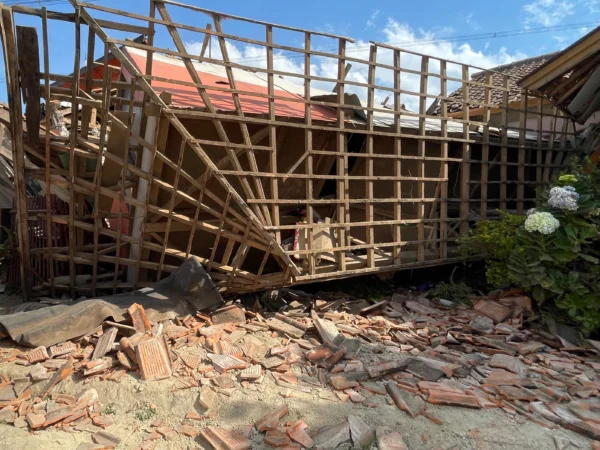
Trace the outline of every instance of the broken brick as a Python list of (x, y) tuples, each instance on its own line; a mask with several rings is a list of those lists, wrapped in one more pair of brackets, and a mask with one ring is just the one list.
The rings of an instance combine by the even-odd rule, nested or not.
[(32, 350), (27, 353), (27, 359), (30, 364), (41, 362), (46, 360), (50, 357), (49, 356), (45, 347), (41, 346)]
[(106, 416), (96, 416), (92, 418), (92, 423), (96, 426), (106, 429), (114, 424), (114, 420), (110, 417)]
[(46, 421), (46, 417), (44, 414), (30, 413), (29, 412), (25, 418), (30, 428), (35, 429), (43, 426)]
[(158, 380), (167, 378), (172, 375), (172, 365), (169, 350), (164, 336), (160, 337), (147, 337), (138, 344), (136, 351), (136, 358), (139, 366), (142, 379), (149, 381), (152, 380)]
[(292, 442), (288, 435), (277, 429), (267, 431), (264, 438), (264, 442), (274, 447), (283, 447), (288, 445)]
[(49, 355), (53, 358), (71, 353), (78, 349), (77, 345), (69, 341), (62, 344), (53, 346), (48, 349)]
[(425, 403), (421, 397), (410, 393), (399, 388), (394, 382), (391, 382), (386, 385), (387, 390), (398, 408), (408, 413), (411, 417), (415, 417), (422, 413), (425, 409)]
[(135, 328), (137, 332), (144, 333), (151, 330), (152, 326), (149, 321), (143, 308), (140, 304), (134, 303), (128, 308), (128, 312), (132, 320), (133, 327)]
[(408, 450), (408, 447), (406, 446), (400, 433), (387, 429), (383, 427), (376, 427), (375, 431), (377, 439), (377, 448), (380, 450)]
[(477, 397), (465, 394), (455, 393), (443, 391), (430, 390), (427, 401), (430, 403), (435, 404), (466, 407), (473, 408), (481, 408), (481, 405), (478, 400)]
[(405, 370), (408, 366), (408, 360), (394, 360), (380, 363), (376, 365), (365, 368), (367, 372), (371, 378), (378, 378), (400, 371)]
[(247, 322), (244, 311), (239, 307), (235, 305), (231, 305), (220, 309), (212, 313), (211, 317), (213, 324), (217, 325), (227, 323), (234, 323), (238, 324)]
[(156, 427), (156, 432), (163, 436), (164, 439), (168, 441), (172, 441), (178, 438), (178, 434), (173, 428), (167, 427)]
[(279, 425), (280, 419), (288, 413), (288, 407), (285, 405), (283, 405), (277, 409), (273, 411), (268, 413), (259, 419), (255, 424), (257, 430), (261, 432), (276, 429)]
[(347, 419), (350, 427), (350, 432), (351, 438), (355, 448), (364, 448), (370, 444), (374, 437), (374, 431), (362, 418), (353, 415), (349, 415)]
[(92, 356), (92, 360), (98, 359), (103, 357), (112, 350), (112, 347), (116, 337), (118, 330), (116, 327), (111, 327), (104, 332), (99, 338)]
[(216, 450), (245, 450), (250, 449), (252, 442), (241, 433), (237, 431), (227, 430), (209, 426), (200, 432), (200, 435)]
[(502, 322), (508, 318), (511, 312), (510, 309), (500, 304), (493, 301), (484, 300), (480, 300), (474, 305), (474, 309), (481, 314), (490, 318), (496, 323)]
[(208, 409), (212, 408), (217, 395), (215, 391), (209, 386), (203, 386), (200, 391), (198, 398), (198, 402), (203, 408)]
[(199, 431), (192, 427), (187, 425), (180, 425), (176, 430), (178, 433), (189, 437), (194, 437), (198, 435)]
[(356, 387), (360, 384), (355, 380), (350, 378), (343, 375), (338, 375), (330, 377), (330, 383), (333, 388), (339, 390), (343, 390)]
[(240, 374), (240, 378), (243, 380), (256, 380), (260, 378), (263, 374), (262, 367), (261, 365), (253, 365), (248, 368), (241, 371)]
[(308, 448), (312, 447), (313, 441), (306, 431), (306, 425), (303, 421), (299, 420), (286, 429), (288, 434), (292, 440), (298, 443), (304, 447)]

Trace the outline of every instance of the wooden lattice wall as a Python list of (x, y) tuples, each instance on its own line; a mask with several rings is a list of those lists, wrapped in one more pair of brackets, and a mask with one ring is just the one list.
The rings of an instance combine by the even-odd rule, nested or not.
[[(474, 81), (472, 73), (484, 70), (375, 42), (361, 49), (349, 38), (235, 17), (167, 0), (150, 0), (148, 16), (70, 0), (74, 13), (56, 13), (24, 7), (2, 8), (2, 36), (5, 61), (16, 64), (7, 70), (15, 162), (28, 158), (43, 166), (29, 175), (64, 191), (70, 209), (63, 215), (28, 212), (48, 223), (68, 226), (69, 245), (57, 248), (49, 234), (46, 247), (31, 252), (45, 255), (51, 268), (56, 260), (69, 264), (69, 283), (57, 284), (52, 270), (40, 289), (69, 290), (73, 296), (137, 288), (164, 277), (190, 255), (200, 258), (223, 291), (240, 292), (309, 281), (441, 264), (458, 260), (453, 251), (457, 237), (478, 220), (496, 216), (496, 208), (521, 213), (535, 204), (535, 190), (556, 175), (574, 150), (573, 125), (539, 98), (523, 91), (519, 103), (510, 102), (511, 80), (507, 75), (486, 71)], [(47, 112), (39, 130), (19, 138), (22, 128), (20, 90), (27, 83), (38, 86), (42, 101), (65, 101), (71, 104), (70, 132), (65, 137), (54, 132)], [(42, 24), (41, 49), (43, 66), (36, 70), (16, 72), (18, 53), (27, 40), (15, 37), (13, 14), (39, 15)], [(49, 61), (63, 52), (48, 40), (48, 21), (59, 21), (74, 28), (74, 63), (71, 75), (50, 73)], [(265, 39), (250, 39), (225, 32), (222, 19), (261, 28)], [(186, 79), (164, 77), (152, 68), (169, 60), (186, 70)], [(259, 56), (252, 61), (230, 59), (231, 45), (250, 45)], [(282, 53), (300, 58), (299, 71), (284, 71), (277, 65)], [(201, 63), (220, 68), (224, 82), (208, 82)], [(185, 7), (191, 25), (173, 22), (169, 11)], [(188, 53), (182, 32), (203, 44), (200, 54)], [(259, 89), (249, 88), (244, 72), (262, 79)], [(193, 105), (180, 106), (176, 100), (183, 89)], [(162, 48), (153, 43), (161, 32), (171, 40)], [(298, 89), (291, 94), (280, 87), (282, 77)], [(26, 203), (17, 202), (17, 217), (27, 218)], [(484, 90), (483, 100), (472, 100), (469, 89)], [(26, 233), (20, 241), (20, 250), (28, 254)], [(213, 58), (209, 49), (214, 41), (219, 54)], [(462, 99), (449, 94), (462, 87)], [(277, 43), (277, 36), (286, 36), (285, 45)], [(35, 95), (28, 96), (27, 107), (35, 102)], [(134, 56), (144, 55), (145, 67)], [(403, 107), (403, 102), (415, 106), (413, 111)], [(333, 75), (314, 66), (329, 67)], [(104, 58), (93, 59), (99, 48)], [(198, 27), (208, 16), (209, 26)], [(367, 76), (351, 77), (353, 70)], [(23, 272), (30, 270), (25, 257)]]

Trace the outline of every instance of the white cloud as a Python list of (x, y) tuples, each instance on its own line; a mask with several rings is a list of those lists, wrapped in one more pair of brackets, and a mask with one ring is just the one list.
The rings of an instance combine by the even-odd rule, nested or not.
[[(381, 32), (383, 37), (381, 42), (411, 51), (482, 68), (490, 68), (528, 57), (520, 52), (509, 53), (505, 47), (493, 52), (486, 46), (484, 50), (475, 50), (467, 43), (460, 44), (449, 42), (439, 37), (439, 31), (414, 30), (409, 26), (388, 18), (387, 23)], [(266, 52), (264, 48), (251, 45), (233, 44), (227, 42), (228, 55), (232, 61), (255, 67), (266, 67)], [(276, 69), (301, 74), (304, 70), (302, 54), (274, 51), (274, 65)], [(312, 56), (311, 61), (311, 74), (315, 76), (336, 79), (338, 69), (336, 59)], [(347, 56), (368, 61), (370, 44), (366, 41), (358, 40), (354, 44), (347, 43)], [(346, 79), (366, 84), (368, 77), (368, 65), (352, 62), (352, 67)], [(420, 89), (420, 77), (415, 74), (401, 73), (401, 89), (417, 93)], [(407, 53), (401, 53), (401, 64), (403, 68), (419, 71), (421, 67), (421, 57)], [(394, 85), (393, 70), (376, 68), (376, 84), (390, 87)], [(393, 65), (393, 54), (391, 50), (378, 49), (377, 62), (382, 64)], [(418, 110), (418, 96), (402, 94), (401, 100), (409, 109)], [(437, 95), (440, 91), (440, 78), (431, 76), (428, 81), (428, 94)], [(448, 63), (446, 74), (450, 77), (460, 78), (462, 74), (460, 65)], [(345, 91), (355, 93), (362, 99), (368, 98), (366, 88), (347, 86)], [(334, 82), (312, 81), (311, 86), (331, 91), (334, 86)], [(199, 54), (202, 42), (187, 42), (186, 47), (191, 54)], [(393, 98), (392, 93), (382, 90), (376, 90), (375, 97), (377, 103), (381, 103), (388, 95)], [(220, 59), (220, 51), (217, 40), (213, 38), (211, 48), (212, 58)], [(429, 68), (430, 73), (439, 73), (440, 68), (437, 60), (431, 58)], [(449, 94), (459, 86), (457, 82), (448, 82), (447, 90)], [(301, 83), (300, 79), (292, 77), (291, 82)], [(318, 50), (333, 50), (330, 48), (322, 48)], [(389, 107), (393, 104), (393, 100), (388, 102)], [(428, 105), (434, 100), (429, 98)]]
[(530, 25), (532, 24), (546, 26), (544, 27), (554, 26), (562, 22), (565, 18), (575, 14), (575, 3), (570, 2), (567, 0), (560, 1), (556, 0), (534, 0), (534, 3), (525, 4), (522, 10), (526, 13), (525, 24)]
[(379, 15), (380, 11), (377, 9), (375, 9), (367, 21), (365, 29), (372, 28), (370, 27), (375, 27), (377, 18)]
[(470, 12), (465, 19), (466, 24), (470, 25), (473, 30), (478, 30), (481, 28), (479, 24), (474, 18), (474, 12)]

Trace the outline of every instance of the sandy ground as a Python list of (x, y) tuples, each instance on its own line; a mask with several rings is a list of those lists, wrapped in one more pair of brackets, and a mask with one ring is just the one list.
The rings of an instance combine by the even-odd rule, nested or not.
[[(549, 430), (519, 416), (512, 416), (498, 409), (479, 410), (429, 405), (428, 409), (443, 421), (443, 425), (437, 425), (423, 417), (412, 418), (392, 404), (388, 403), (389, 396), (374, 396), (371, 400), (377, 404), (376, 408), (341, 401), (327, 388), (313, 388), (311, 394), (294, 391), (291, 398), (284, 398), (285, 389), (277, 385), (269, 373), (261, 384), (253, 384), (245, 390), (232, 372), (231, 376), (236, 382), (237, 388), (230, 397), (220, 393), (211, 413), (212, 418), (193, 423), (199, 429), (211, 425), (248, 432), (249, 426), (262, 416), (283, 404), (288, 405), (289, 413), (283, 420), (303, 419), (310, 427), (310, 432), (344, 419), (349, 415), (357, 415), (373, 426), (385, 426), (400, 432), (410, 450), (427, 449), (520, 449), (553, 450), (557, 448), (555, 437), (567, 439), (571, 442), (570, 448), (591, 449), (590, 441), (582, 436), (564, 429)], [(116, 423), (107, 430), (122, 439), (119, 449), (137, 449), (142, 442), (143, 435), (151, 430), (150, 424), (157, 419), (164, 419), (164, 426), (176, 427), (181, 424), (187, 412), (195, 411), (202, 415), (206, 412), (197, 404), (198, 388), (172, 391), (176, 378), (152, 382), (140, 381), (136, 374), (129, 372), (118, 382), (102, 381), (97, 377), (90, 379), (64, 380), (53, 391), (73, 394), (91, 386), (97, 390), (105, 413), (112, 413)], [(15, 450), (35, 449), (52, 450), (75, 450), (81, 442), (91, 442), (91, 434), (86, 432), (68, 432), (49, 429), (32, 433), (6, 425), (0, 425), (0, 448)], [(174, 441), (156, 440), (156, 449), (211, 449), (199, 438), (180, 436)], [(383, 348), (363, 347), (358, 357), (365, 365), (404, 357)], [(28, 374), (29, 368), (10, 363), (0, 364), (0, 372), (10, 377)], [(258, 332), (243, 339), (257, 339), (264, 345), (273, 345), (281, 343), (266, 332)], [(261, 434), (252, 430), (253, 449), (266, 449), (271, 447), (263, 443)], [(156, 414), (149, 418), (143, 418), (151, 403), (156, 405)], [(34, 388), (41, 389), (44, 383), (40, 383)]]

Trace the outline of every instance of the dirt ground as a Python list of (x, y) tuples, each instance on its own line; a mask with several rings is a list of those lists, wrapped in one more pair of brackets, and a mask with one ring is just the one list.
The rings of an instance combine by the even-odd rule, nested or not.
[[(444, 422), (439, 426), (424, 417), (412, 418), (392, 404), (388, 403), (389, 396), (375, 396), (369, 400), (377, 404), (375, 408), (339, 400), (329, 388), (313, 388), (311, 393), (292, 391), (291, 397), (284, 398), (287, 389), (277, 385), (271, 375), (267, 374), (261, 384), (252, 384), (246, 389), (241, 386), (234, 371), (231, 375), (237, 387), (230, 397), (220, 393), (208, 419), (193, 423), (198, 430), (210, 424), (251, 434), (254, 449), (272, 448), (263, 443), (263, 435), (249, 428), (256, 420), (284, 403), (290, 411), (281, 421), (302, 419), (310, 426), (310, 432), (344, 419), (349, 415), (361, 416), (370, 426), (385, 426), (401, 433), (409, 449), (453, 449), (478, 450), (495, 449), (542, 450), (591, 448), (591, 442), (583, 436), (561, 428), (550, 430), (519, 416), (513, 416), (498, 409), (473, 410), (453, 407), (428, 405), (429, 410)], [(143, 381), (129, 371), (119, 382), (102, 381), (97, 377), (90, 379), (64, 380), (52, 392), (74, 394), (90, 387), (97, 389), (104, 414), (112, 415), (116, 423), (106, 430), (122, 439), (118, 449), (135, 449), (139, 447), (145, 434), (151, 430), (151, 423), (158, 419), (164, 419), (164, 426), (176, 427), (181, 424), (187, 412), (207, 413), (197, 402), (199, 388), (172, 391), (176, 378), (152, 382)], [(83, 431), (65, 432), (50, 428), (32, 433), (9, 425), (0, 425), (0, 448), (14, 450), (36, 449), (51, 450), (75, 450), (82, 442), (91, 442), (91, 433)], [(156, 440), (156, 449), (211, 449), (200, 437), (191, 438), (180, 435), (175, 441)], [(358, 357), (366, 366), (377, 362), (403, 358), (400, 354), (390, 352), (384, 347), (364, 346)], [(28, 374), (29, 368), (11, 363), (2, 363), (0, 371), (10, 377)], [(281, 343), (267, 332), (259, 332), (245, 337), (263, 345), (273, 345)], [(567, 447), (557, 446), (556, 438), (561, 443), (570, 443)], [(35, 386), (33, 393), (44, 386), (43, 382)], [(11, 345), (10, 341), (2, 340), (0, 344)], [(377, 449), (376, 443), (367, 448)]]

